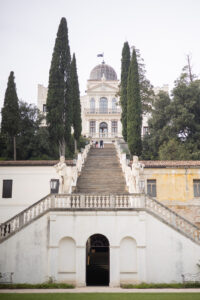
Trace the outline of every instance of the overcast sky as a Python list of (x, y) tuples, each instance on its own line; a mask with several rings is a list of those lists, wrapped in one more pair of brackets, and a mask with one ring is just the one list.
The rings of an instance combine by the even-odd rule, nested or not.
[(67, 18), (71, 55), (74, 51), (76, 55), (81, 94), (84, 94), (91, 69), (102, 60), (96, 57), (98, 53), (105, 52), (105, 62), (114, 68), (120, 79), (121, 53), (124, 41), (128, 41), (130, 45), (135, 45), (140, 51), (146, 65), (147, 77), (154, 86), (161, 86), (168, 83), (172, 89), (174, 80), (180, 75), (182, 67), (186, 64), (186, 54), (191, 53), (194, 72), (199, 76), (200, 70), (200, 42), (199, 38), (200, 22), (200, 0), (0, 0), (0, 108), (3, 103), (8, 78), (10, 71), (14, 71), (18, 97), (26, 102), (37, 103), (37, 83), (48, 86), (48, 78), (51, 59), (57, 31), (61, 17)]

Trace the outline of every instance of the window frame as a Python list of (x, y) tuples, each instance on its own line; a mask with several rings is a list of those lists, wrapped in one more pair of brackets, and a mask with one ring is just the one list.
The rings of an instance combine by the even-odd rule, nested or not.
[(11, 198), (12, 198), (13, 182), (13, 180), (11, 179), (3, 179), (2, 188), (2, 198), (6, 199)]
[(193, 179), (193, 193), (195, 198), (200, 197), (200, 179)]
[[(53, 194), (57, 194), (59, 191), (59, 179), (51, 179), (50, 182), (50, 193)], [(54, 182), (55, 186), (54, 189), (52, 186)]]
[[(92, 135), (96, 134), (96, 121), (94, 120), (90, 120), (89, 123), (89, 131), (90, 135)], [(93, 126), (91, 125), (93, 122), (94, 125)]]
[(156, 198), (157, 196), (157, 184), (156, 179), (147, 179), (147, 192), (148, 196)]
[(118, 134), (118, 121), (116, 120), (112, 120), (111, 123), (111, 133), (114, 134)]

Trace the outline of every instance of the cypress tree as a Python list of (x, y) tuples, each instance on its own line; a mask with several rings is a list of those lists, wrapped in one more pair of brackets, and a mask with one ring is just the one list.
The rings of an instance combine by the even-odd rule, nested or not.
[(70, 49), (68, 39), (68, 32), (66, 19), (62, 18), (59, 26), (55, 43), (51, 64), (49, 75), (49, 80), (47, 100), (47, 124), (51, 141), (59, 147), (59, 155), (65, 155), (65, 147), (69, 145), (71, 138), (72, 109), (70, 94), (70, 70), (71, 60)]
[(121, 118), (122, 126), (122, 134), (124, 138), (125, 141), (127, 141), (127, 88), (128, 74), (130, 63), (130, 50), (128, 42), (125, 42), (123, 48), (122, 52), (121, 69), (121, 94), (120, 99), (122, 110)]
[(77, 71), (75, 54), (73, 54), (73, 56), (71, 66), (71, 95), (73, 106), (73, 126), (74, 130), (75, 148), (75, 153), (77, 150), (77, 142), (79, 139), (81, 134), (82, 128), (81, 113), (80, 96), (78, 78)]
[(127, 94), (127, 140), (129, 148), (130, 151), (132, 155), (141, 155), (142, 147), (141, 135), (142, 117), (142, 108), (140, 94), (139, 76), (138, 69), (138, 65), (137, 61), (136, 52), (134, 48), (133, 50), (131, 60), (128, 77)]
[(17, 94), (16, 90), (16, 86), (14, 80), (14, 73), (15, 72), (11, 71), (8, 80), (7, 89), (6, 89), (4, 101), (4, 105), (2, 109), (2, 115), (1, 132), (7, 136), (7, 138), (11, 138), (13, 141), (13, 155), (15, 161), (16, 159), (16, 136), (19, 130), (20, 115), (19, 114), (19, 103)]

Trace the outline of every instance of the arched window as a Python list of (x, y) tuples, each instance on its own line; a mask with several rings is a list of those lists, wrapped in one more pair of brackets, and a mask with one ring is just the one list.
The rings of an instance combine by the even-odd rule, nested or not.
[(114, 97), (112, 100), (112, 112), (117, 112), (117, 101)]
[(95, 99), (93, 98), (91, 99), (90, 100), (90, 113), (95, 113)]
[(108, 102), (107, 98), (104, 98), (104, 97), (100, 99), (100, 102), (99, 107), (100, 113), (108, 113)]

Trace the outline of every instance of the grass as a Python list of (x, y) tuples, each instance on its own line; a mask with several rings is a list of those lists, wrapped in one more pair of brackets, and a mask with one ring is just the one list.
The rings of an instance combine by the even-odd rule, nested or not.
[(0, 289), (67, 289), (74, 288), (74, 286), (69, 284), (61, 283), (48, 283), (34, 284), (30, 284), (24, 283), (22, 284), (0, 284)]
[(199, 300), (200, 298), (200, 294), (198, 293), (172, 293), (166, 294), (156, 293), (146, 294), (140, 293), (142, 294), (128, 293), (130, 294), (124, 293), (126, 294), (118, 293), (85, 293), (79, 294), (65, 293), (63, 294), (0, 294), (0, 299), (3, 300)]
[(121, 287), (125, 289), (146, 289), (167, 288), (183, 289), (184, 288), (200, 288), (200, 282), (192, 283), (193, 282), (189, 283), (154, 283), (148, 283), (132, 284), (122, 284)]

